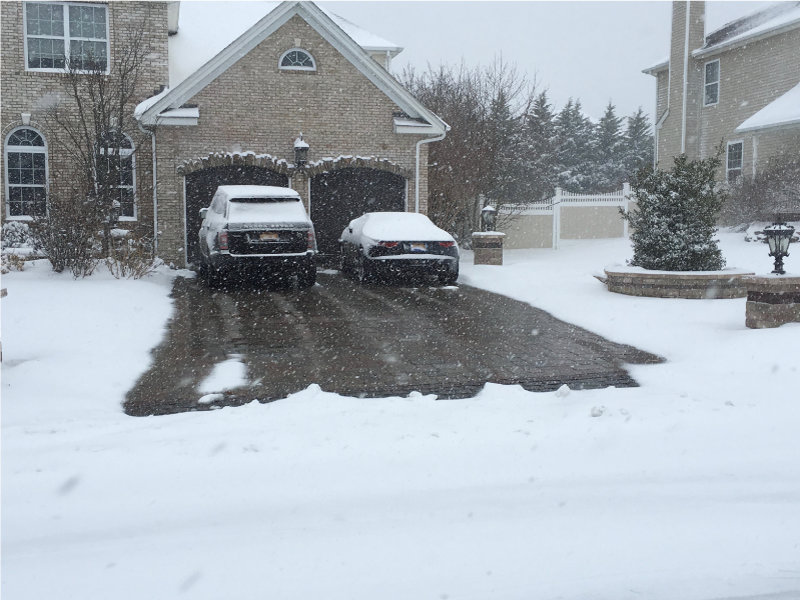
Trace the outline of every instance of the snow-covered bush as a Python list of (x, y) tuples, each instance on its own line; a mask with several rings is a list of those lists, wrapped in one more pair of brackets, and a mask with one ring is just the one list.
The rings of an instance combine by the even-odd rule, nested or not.
[(3, 252), (0, 256), (0, 274), (7, 274), (13, 270), (20, 271), (24, 271), (25, 262), (24, 258), (16, 254)]
[(723, 207), (720, 220), (724, 225), (735, 225), (760, 221), (772, 221), (787, 213), (800, 213), (800, 151), (789, 150), (770, 158), (762, 169), (753, 176), (743, 176), (730, 186), (728, 198)]
[(640, 172), (632, 186), (636, 207), (629, 211), (620, 211), (632, 228), (631, 238), (634, 254), (631, 265), (653, 270), (684, 271), (719, 270), (726, 265), (715, 238), (717, 217), (726, 196), (715, 180), (715, 174), (721, 164), (720, 153), (713, 157), (691, 161), (684, 155), (676, 157), (671, 171), (648, 168)]
[(31, 234), (27, 223), (19, 221), (6, 221), (2, 227), (2, 249), (5, 250), (9, 248), (27, 248), (32, 246)]

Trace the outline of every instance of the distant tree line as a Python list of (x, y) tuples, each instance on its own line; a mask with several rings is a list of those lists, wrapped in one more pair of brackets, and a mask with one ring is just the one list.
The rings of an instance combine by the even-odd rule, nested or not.
[(522, 206), (553, 197), (556, 187), (579, 193), (602, 193), (618, 189), (642, 167), (653, 163), (653, 140), (650, 121), (641, 108), (628, 118), (618, 117), (614, 103), (609, 103), (602, 118), (595, 124), (583, 113), (580, 100), (571, 99), (559, 111), (551, 104), (546, 91), (541, 91), (512, 65), (497, 60), (489, 67), (442, 66), (420, 74), (408, 69), (402, 76), (402, 81), (422, 103), (444, 119), (452, 128), (445, 139), (429, 146), (429, 215), (438, 224), (465, 239), (480, 226), (479, 211), (485, 204)]

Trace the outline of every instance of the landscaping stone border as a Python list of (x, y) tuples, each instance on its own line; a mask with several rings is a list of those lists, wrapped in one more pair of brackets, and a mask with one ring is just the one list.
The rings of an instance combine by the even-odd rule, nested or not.
[(745, 278), (754, 273), (734, 270), (716, 272), (652, 271), (636, 268), (607, 268), (605, 282), (609, 291), (633, 296), (693, 299), (729, 299), (746, 297), (748, 292)]

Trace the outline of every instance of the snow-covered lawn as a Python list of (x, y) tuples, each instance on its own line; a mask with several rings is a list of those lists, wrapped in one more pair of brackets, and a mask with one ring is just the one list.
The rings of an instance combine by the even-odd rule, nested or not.
[[(124, 393), (148, 365), (171, 311), (169, 272), (140, 282), (118, 281), (101, 274), (80, 282), (50, 273), (45, 262), (2, 278), (10, 294), (2, 300), (2, 593), (4, 600), (55, 598), (138, 600), (145, 598), (252, 599), (626, 599), (799, 598), (800, 589), (800, 325), (751, 331), (744, 327), (745, 300), (644, 300), (609, 293), (592, 275), (631, 256), (625, 240), (565, 242), (562, 250), (509, 251), (503, 267), (473, 267), (470, 255), (462, 261), (462, 281), (521, 299), (608, 337), (666, 356), (668, 363), (630, 368), (641, 388), (531, 394), (517, 387), (487, 386), (476, 398), (449, 402), (421, 396), (367, 400), (340, 397), (314, 387), (272, 404), (150, 418), (129, 418), (120, 411)], [(728, 265), (767, 273), (772, 267), (764, 245), (742, 243), (740, 234), (722, 234)]]

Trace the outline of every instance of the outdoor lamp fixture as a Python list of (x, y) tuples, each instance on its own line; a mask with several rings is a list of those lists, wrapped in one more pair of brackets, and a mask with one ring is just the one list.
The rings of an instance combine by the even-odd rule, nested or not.
[(308, 156), (309, 144), (304, 141), (302, 132), (294, 142), (295, 164), (298, 167), (302, 167), (306, 165)]
[(772, 273), (781, 275), (785, 274), (783, 267), (783, 258), (789, 255), (788, 250), (792, 237), (795, 231), (794, 227), (790, 226), (783, 222), (780, 222), (764, 228), (764, 233), (767, 238), (770, 251), (769, 256), (775, 257), (775, 268)]
[(483, 231), (494, 231), (496, 220), (497, 215), (497, 211), (494, 207), (490, 205), (486, 205), (481, 211), (481, 217), (483, 225)]

